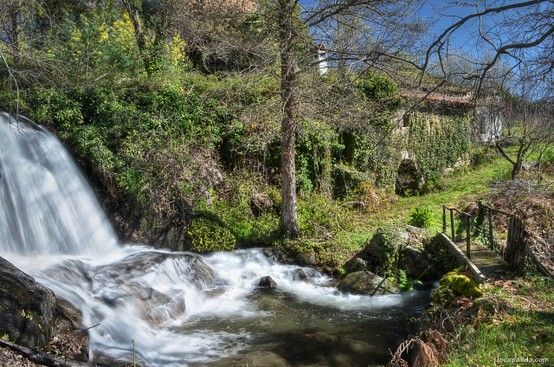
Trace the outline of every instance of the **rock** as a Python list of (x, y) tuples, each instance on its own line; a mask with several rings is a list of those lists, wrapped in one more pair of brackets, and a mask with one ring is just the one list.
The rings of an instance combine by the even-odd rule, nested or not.
[(376, 273), (383, 273), (396, 267), (395, 260), (398, 256), (399, 251), (405, 246), (406, 242), (399, 229), (391, 228), (379, 228), (369, 242), (364, 247), (360, 253), (356, 256), (364, 260), (367, 264), (367, 270)]
[(343, 267), (346, 272), (349, 273), (360, 271), (367, 270), (367, 262), (361, 258), (359, 257), (354, 257), (346, 263)]
[(183, 252), (167, 252), (149, 251), (135, 253), (128, 256), (122, 260), (115, 263), (100, 267), (96, 271), (94, 278), (96, 284), (123, 284), (129, 279), (140, 278), (165, 262), (174, 267), (184, 279), (197, 285), (198, 289), (211, 288), (215, 285), (215, 274), (211, 268), (205, 263), (199, 255), (193, 253)]
[(308, 279), (308, 274), (301, 268), (297, 268), (299, 269), (295, 269), (292, 274), (292, 277), (294, 281), (304, 281)]
[[(5, 259), (0, 258), (0, 310), (0, 337), (6, 337), (12, 342), (30, 348), (43, 348), (53, 341), (53, 337), (66, 334), (75, 334), (81, 326), (81, 313), (66, 301), (55, 296), (53, 292), (35, 281), (33, 278), (21, 271)], [(88, 343), (88, 338), (84, 333), (80, 333), (76, 353), (86, 358), (86, 347)], [(58, 346), (57, 350), (63, 352), (63, 346)]]
[(440, 278), (440, 273), (438, 273), (427, 254), (422, 249), (408, 246), (406, 248), (402, 249), (400, 259), (400, 266), (406, 273), (409, 277), (416, 278), (420, 280), (431, 280)]
[(91, 290), (94, 294), (112, 307), (120, 307), (125, 308), (127, 304), (132, 304), (139, 310), (144, 319), (155, 327), (171, 318), (175, 318), (186, 313), (185, 300), (181, 297), (176, 297), (172, 292), (164, 293), (152, 288), (149, 284), (155, 284), (156, 281), (144, 282), (143, 277), (147, 275), (158, 277), (160, 282), (166, 281), (167, 274), (159, 269), (165, 267), (173, 274), (177, 274), (183, 282), (194, 284), (199, 290), (212, 289), (215, 285), (215, 273), (198, 255), (190, 253), (172, 253), (153, 251), (132, 254), (117, 263), (99, 267), (93, 277), (93, 285)]
[(406, 246), (410, 246), (419, 249), (423, 250), (430, 236), (428, 230), (409, 225), (407, 225), (402, 229), (400, 229), (400, 234), (404, 240), (406, 244)]
[(344, 292), (356, 294), (368, 295), (379, 294), (398, 293), (400, 290), (394, 286), (388, 281), (377, 275), (369, 271), (357, 271), (349, 274), (337, 284), (337, 288)]
[(265, 276), (261, 278), (257, 284), (257, 288), (269, 289), (273, 289), (277, 287), (277, 283), (269, 276)]
[(258, 217), (264, 213), (270, 212), (274, 205), (273, 201), (267, 194), (261, 193), (256, 193), (251, 196), (250, 201), (250, 207), (252, 212), (255, 217)]
[(421, 189), (424, 183), (423, 175), (417, 166), (416, 161), (409, 159), (405, 159), (401, 161), (398, 169), (397, 174), (395, 185), (395, 191), (398, 195), (403, 196), (407, 196), (417, 194)]

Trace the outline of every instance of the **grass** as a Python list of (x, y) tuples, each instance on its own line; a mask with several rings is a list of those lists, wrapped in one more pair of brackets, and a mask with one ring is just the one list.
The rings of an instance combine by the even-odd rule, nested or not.
[(450, 341), (450, 354), (449, 359), (445, 366), (452, 367), (495, 366), (552, 365), (554, 361), (554, 291), (552, 282), (543, 278), (532, 278), (498, 282), (486, 285), (484, 289), (486, 297), (500, 301), (498, 310), (494, 315), (477, 319), (475, 324), (465, 325), (460, 328), (457, 336)]
[(430, 209), (431, 215), (430, 232), (437, 232), (441, 230), (442, 224), (442, 205), (454, 206), (471, 196), (478, 196), (487, 192), (492, 181), (508, 177), (510, 170), (510, 163), (499, 156), (491, 162), (472, 169), (467, 168), (453, 172), (443, 178), (439, 184), (440, 189), (425, 195), (406, 197), (401, 197), (393, 204), (369, 214), (361, 214), (357, 216), (355, 230), (338, 233), (337, 237), (342, 242), (344, 251), (354, 252), (360, 249), (366, 239), (372, 236), (378, 227), (396, 224), (407, 224), (410, 219), (410, 213), (417, 207)]

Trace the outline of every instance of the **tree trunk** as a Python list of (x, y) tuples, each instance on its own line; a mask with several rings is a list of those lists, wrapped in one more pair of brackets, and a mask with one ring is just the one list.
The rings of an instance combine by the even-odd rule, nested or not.
[(282, 202), (281, 225), (283, 233), (287, 238), (294, 238), (298, 237), (299, 232), (297, 220), (297, 207), (295, 161), (295, 145), (296, 123), (297, 101), (295, 93), (296, 74), (293, 47), (295, 36), (295, 32), (293, 22), (293, 14), (295, 2), (290, 0), (279, 0), (278, 18), (279, 20), (279, 36), (281, 67), (281, 95), (283, 110), (281, 129), (282, 137), (281, 162), (282, 188)]
[(514, 179), (518, 176), (522, 169), (526, 149), (525, 148), (524, 144), (522, 143), (519, 148), (515, 162), (513, 162), (513, 167), (511, 173), (511, 178)]
[(150, 59), (146, 47), (146, 39), (139, 11), (135, 5), (131, 0), (124, 0), (123, 3), (133, 26), (136, 41), (138, 49), (144, 65), (146, 72), (150, 75)]
[(11, 33), (10, 37), (12, 53), (14, 63), (16, 66), (20, 64), (21, 52), (20, 53), (19, 30), (19, 24), (18, 20), (19, 16), (19, 8), (22, 4), (18, 4), (12, 8), (10, 13)]

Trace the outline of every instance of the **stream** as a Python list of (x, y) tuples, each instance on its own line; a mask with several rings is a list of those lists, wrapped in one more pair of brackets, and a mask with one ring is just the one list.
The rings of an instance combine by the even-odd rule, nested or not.
[[(334, 286), (334, 280), (314, 269), (280, 263), (264, 250), (255, 248), (201, 255), (157, 249), (138, 244), (124, 244), (119, 241), (86, 180), (62, 144), (44, 128), (24, 119), (17, 120), (2, 112), (0, 119), (0, 254), (81, 310), (85, 326), (90, 326), (90, 358), (102, 356), (129, 361), (134, 357), (145, 366), (230, 366), (234, 365), (285, 366), (362, 366), (388, 363), (391, 351), (408, 335), (419, 328), (417, 320), (429, 303), (429, 290), (371, 297), (341, 293)], [(261, 289), (256, 285), (263, 276), (270, 276), (277, 284), (276, 289)]]

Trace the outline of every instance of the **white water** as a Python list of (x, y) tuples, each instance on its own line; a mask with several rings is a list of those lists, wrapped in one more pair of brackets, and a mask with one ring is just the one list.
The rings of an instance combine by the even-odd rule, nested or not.
[(256, 284), (260, 277), (269, 275), (277, 282), (279, 291), (291, 296), (298, 302), (348, 311), (373, 310), (399, 305), (409, 301), (413, 294), (372, 297), (342, 294), (329, 285), (330, 279), (318, 272), (304, 268), (309, 277), (307, 281), (293, 280), (293, 273), (298, 267), (280, 264), (268, 257), (259, 249), (241, 250), (204, 256), (155, 250), (144, 246), (120, 245), (94, 194), (65, 149), (54, 136), (44, 129), (29, 122), (17, 122), (7, 114), (0, 114), (0, 256), (5, 257), (82, 310), (85, 326), (100, 325), (90, 329), (90, 357), (100, 354), (130, 360), (134, 341), (136, 357), (148, 366), (180, 366), (222, 358), (246, 348), (255, 335), (244, 329), (207, 330), (201, 326), (208, 320), (266, 319), (269, 311), (262, 311), (252, 297), (257, 291)]

